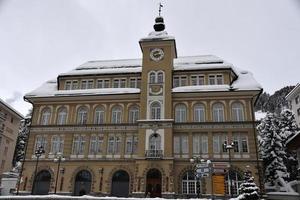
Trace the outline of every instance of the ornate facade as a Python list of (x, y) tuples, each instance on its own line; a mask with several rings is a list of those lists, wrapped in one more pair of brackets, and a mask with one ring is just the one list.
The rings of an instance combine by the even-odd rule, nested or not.
[[(237, 194), (237, 187), (241, 179), (242, 171), (248, 166), (258, 181), (257, 168), (259, 164), (255, 135), (253, 105), (262, 90), (248, 71), (237, 69), (232, 65), (215, 56), (203, 56), (177, 57), (175, 38), (165, 33), (162, 16), (156, 19), (155, 31), (139, 41), (142, 52), (142, 59), (102, 61), (90, 61), (69, 72), (60, 74), (56, 80), (49, 81), (24, 97), (33, 104), (32, 123), (21, 184), (19, 190), (36, 194), (43, 194), (56, 192), (62, 194), (83, 195), (83, 194), (144, 197), (146, 194), (152, 197), (185, 196), (195, 196), (197, 192), (197, 179), (194, 173), (194, 165), (189, 162), (194, 155), (210, 161), (210, 176), (200, 178), (200, 194), (205, 195), (223, 195), (227, 193)], [(39, 158), (39, 163), (35, 172), (36, 160), (35, 151), (40, 145), (46, 150)], [(66, 159), (59, 165), (53, 161), (59, 151)], [(230, 166), (232, 173), (228, 178), (228, 166)], [(225, 147), (232, 142), (233, 150)]]

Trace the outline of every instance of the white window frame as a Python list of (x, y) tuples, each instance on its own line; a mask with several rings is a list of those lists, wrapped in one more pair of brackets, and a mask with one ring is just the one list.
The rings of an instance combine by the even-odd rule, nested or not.
[(238, 102), (234, 102), (233, 104), (232, 102), (231, 109), (232, 117), (232, 121), (244, 121), (244, 107), (242, 103)]
[(112, 113), (111, 119), (111, 123), (117, 124), (122, 123), (122, 112), (123, 114), (122, 107), (120, 106), (114, 106), (112, 109), (111, 115)]
[(139, 118), (139, 107), (137, 106), (133, 106), (131, 107), (130, 108), (128, 114), (128, 122), (131, 123), (135, 123)]
[(73, 137), (72, 153), (72, 155), (84, 155), (85, 145), (85, 135), (75, 134)]
[(59, 108), (57, 116), (57, 123), (58, 125), (62, 125), (66, 124), (67, 120), (67, 118), (68, 112), (66, 107), (62, 107), (60, 108)]
[(98, 106), (95, 110), (94, 119), (94, 123), (97, 124), (101, 124), (105, 123), (105, 110), (102, 106)]
[(78, 108), (77, 113), (77, 124), (82, 124), (80, 125), (87, 124), (88, 120), (88, 109), (84, 106), (82, 106)]
[(62, 135), (53, 135), (51, 139), (51, 153), (55, 154), (59, 153), (63, 153), (64, 139)]
[(195, 155), (204, 154), (208, 154), (208, 137), (207, 133), (194, 133), (193, 136), (193, 154)]
[(205, 105), (201, 103), (198, 103), (194, 105), (194, 122), (203, 122), (207, 121), (205, 119)]
[(187, 121), (187, 108), (185, 104), (177, 104), (175, 107), (175, 122), (180, 123), (188, 122)]
[(42, 110), (40, 124), (43, 125), (48, 125), (50, 124), (51, 114), (51, 109), (47, 107)]
[(221, 103), (214, 103), (212, 107), (212, 112), (213, 122), (224, 122), (225, 120), (225, 112), (224, 114), (225, 110), (224, 105)]
[(104, 136), (103, 134), (92, 134), (90, 138), (90, 144), (89, 151), (89, 155), (94, 155), (101, 154), (103, 152)]
[[(150, 108), (151, 119), (161, 119), (161, 106), (160, 102), (156, 101), (154, 102), (152, 102)], [(155, 104), (155, 108), (154, 106)]]

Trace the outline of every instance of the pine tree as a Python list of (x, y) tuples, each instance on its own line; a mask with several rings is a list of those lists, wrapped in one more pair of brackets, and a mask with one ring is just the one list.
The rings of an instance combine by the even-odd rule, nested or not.
[(281, 112), (279, 117), (280, 119), (279, 127), (280, 129), (280, 133), (283, 140), (282, 144), (283, 144), (284, 151), (286, 152), (286, 158), (284, 159), (284, 163), (287, 168), (287, 169), (290, 174), (290, 180), (295, 180), (297, 176), (297, 166), (296, 153), (288, 151), (287, 146), (286, 148), (287, 142), (288, 140), (294, 136), (297, 132), (298, 128), (297, 123), (296, 123), (294, 114), (291, 110), (287, 109), (286, 109)]
[(284, 161), (286, 158), (286, 153), (282, 142), (283, 138), (281, 136), (280, 132), (279, 121), (277, 117), (272, 113), (268, 113), (266, 116), (257, 127), (259, 134), (259, 146), (264, 165), (265, 177), (265, 181), (270, 183), (271, 185), (275, 185), (275, 180), (280, 177), (285, 178), (285, 179), (289, 177), (286, 166), (285, 167)]
[(258, 200), (259, 198), (258, 190), (259, 192), (259, 190), (254, 181), (254, 177), (252, 176), (250, 171), (246, 171), (244, 174), (244, 180), (242, 184), (240, 185), (239, 190), (240, 194), (238, 198), (240, 200)]
[(18, 171), (25, 156), (25, 151), (26, 145), (28, 138), (30, 122), (30, 118), (27, 118), (23, 120), (22, 119), (21, 123), (17, 140), (16, 145), (15, 151), (14, 153), (14, 157), (13, 161), (14, 171)]

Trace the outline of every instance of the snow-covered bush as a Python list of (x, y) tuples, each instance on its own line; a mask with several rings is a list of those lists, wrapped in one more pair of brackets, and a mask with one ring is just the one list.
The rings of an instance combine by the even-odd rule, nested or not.
[(240, 194), (237, 199), (242, 200), (258, 200), (259, 198), (258, 190), (259, 192), (259, 190), (254, 181), (254, 177), (252, 176), (250, 171), (246, 171), (244, 174), (244, 180), (242, 184), (240, 185), (239, 190)]

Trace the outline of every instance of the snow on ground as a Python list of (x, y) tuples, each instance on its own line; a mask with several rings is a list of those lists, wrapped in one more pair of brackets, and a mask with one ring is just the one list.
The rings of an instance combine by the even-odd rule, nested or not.
[[(15, 196), (0, 196), (0, 199), (92, 199), (96, 200), (96, 199), (110, 200), (114, 199), (121, 200), (142, 200), (140, 199), (147, 200), (154, 200), (152, 199), (159, 200), (164, 200), (164, 198), (131, 198), (113, 197), (96, 197), (87, 195), (81, 196), (75, 196), (57, 195), (31, 195), (21, 196), (17, 196), (13, 195)], [(210, 200), (212, 199), (202, 198), (198, 199), (198, 198), (192, 198), (188, 200)], [(182, 200), (184, 200), (183, 198)], [(232, 200), (234, 200), (233, 198)]]
[(264, 118), (265, 118), (265, 117), (267, 113), (266, 112), (262, 112), (261, 110), (257, 111), (255, 113), (255, 120), (259, 121)]

